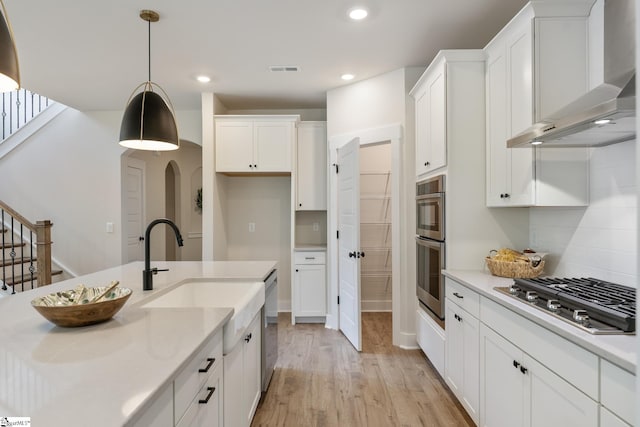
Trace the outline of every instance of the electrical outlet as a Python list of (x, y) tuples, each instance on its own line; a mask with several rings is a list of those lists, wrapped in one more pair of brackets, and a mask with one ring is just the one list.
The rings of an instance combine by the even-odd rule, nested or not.
[(319, 224), (318, 222), (314, 222), (312, 226), (313, 231), (315, 231), (315, 232), (319, 231)]
[(252, 222), (251, 221), (248, 225), (249, 232), (255, 232), (255, 226), (256, 224)]

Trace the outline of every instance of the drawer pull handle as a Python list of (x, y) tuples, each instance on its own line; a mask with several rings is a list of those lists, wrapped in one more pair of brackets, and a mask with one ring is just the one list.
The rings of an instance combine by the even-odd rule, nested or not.
[(456, 292), (454, 292), (453, 295), (458, 298), (461, 299), (462, 299), (465, 297), (461, 295)]
[(215, 358), (207, 358), (207, 366), (204, 368), (200, 368), (199, 371), (200, 373), (204, 373), (208, 372), (211, 367), (215, 362)]
[(315, 260), (315, 257), (305, 257), (305, 260)]
[(205, 399), (201, 399), (199, 400), (199, 404), (207, 404), (214, 393), (216, 389), (215, 387), (207, 387), (208, 394), (207, 395)]

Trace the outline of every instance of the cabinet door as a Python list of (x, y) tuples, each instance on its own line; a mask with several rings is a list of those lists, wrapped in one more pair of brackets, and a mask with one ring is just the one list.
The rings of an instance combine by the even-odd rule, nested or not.
[(481, 325), (480, 341), (480, 426), (485, 427), (513, 427), (524, 426), (524, 414), (525, 406), (524, 393), (526, 376), (518, 369), (524, 355), (520, 350), (488, 327)]
[(533, 76), (532, 51), (533, 47), (532, 36), (533, 31), (531, 18), (519, 20), (512, 28), (506, 39), (507, 79), (509, 98), (508, 111), (509, 137), (514, 136), (524, 131), (533, 124), (533, 86), (532, 82)]
[(525, 354), (522, 364), (526, 369), (526, 375), (528, 384), (526, 401), (530, 403), (525, 409), (525, 420), (528, 420), (527, 425), (533, 427), (547, 427), (551, 425), (566, 426), (598, 427), (598, 403), (593, 400), (551, 371), (530, 357)]
[(416, 93), (415, 100), (415, 110), (416, 132), (415, 139), (416, 147), (416, 175), (421, 175), (427, 172), (427, 160), (428, 156), (427, 151), (428, 138), (427, 140), (428, 128), (427, 123), (428, 103), (428, 99), (426, 85), (421, 90)]
[(326, 124), (307, 124), (301, 123), (298, 128), (297, 147), (297, 170), (296, 193), (296, 210), (327, 210), (327, 205), (326, 201), (327, 191), (326, 183), (327, 179), (327, 165)]
[(131, 426), (137, 427), (146, 427), (150, 426), (157, 427), (170, 427), (174, 426), (173, 411), (173, 384), (171, 383), (166, 386), (154, 401)]
[(463, 376), (464, 354), (464, 338), (463, 325), (458, 320), (458, 312), (461, 311), (458, 307), (449, 300), (447, 300), (445, 313), (446, 325), (446, 347), (445, 370), (445, 379), (447, 383), (456, 396), (461, 400), (463, 392)]
[(326, 316), (326, 285), (325, 281), (326, 265), (296, 265), (294, 282), (296, 287), (297, 302), (295, 316), (304, 316), (311, 317)]
[(429, 83), (428, 94), (428, 160), (427, 167), (429, 171), (442, 167), (446, 165), (446, 72), (446, 65), (443, 61), (433, 72), (433, 76)]
[(243, 387), (243, 358), (244, 340), (236, 345), (232, 351), (224, 355), (223, 365), (224, 391), (224, 397), (223, 401), (224, 407), (224, 426), (249, 426), (246, 422), (246, 414), (242, 391)]
[(216, 156), (216, 172), (242, 172), (253, 171), (253, 125), (251, 121), (216, 121), (216, 138), (215, 142), (216, 146), (215, 150)]
[(479, 410), (480, 372), (479, 357), (480, 353), (479, 346), (480, 341), (479, 334), (479, 330), (480, 324), (479, 320), (467, 312), (463, 310), (458, 315), (463, 320), (459, 321), (463, 326), (463, 366), (462, 364), (463, 377), (462, 404), (476, 424), (479, 422)]
[(291, 172), (292, 168), (292, 159), (293, 143), (295, 138), (294, 131), (294, 126), (292, 122), (262, 122), (256, 121), (253, 128), (254, 136), (254, 171), (261, 172)]
[(600, 406), (600, 427), (630, 427), (630, 425), (625, 422), (604, 407)]
[(243, 343), (243, 398), (244, 404), (242, 413), (244, 418), (243, 425), (249, 426), (250, 425), (261, 395), (261, 313), (258, 313), (247, 330), (247, 334)]
[(508, 157), (509, 152), (506, 146), (507, 134), (506, 112), (507, 106), (506, 61), (504, 43), (499, 43), (487, 50), (486, 89), (487, 128), (486, 155), (486, 204), (491, 207), (498, 206), (503, 206), (508, 203), (503, 194), (507, 193)]

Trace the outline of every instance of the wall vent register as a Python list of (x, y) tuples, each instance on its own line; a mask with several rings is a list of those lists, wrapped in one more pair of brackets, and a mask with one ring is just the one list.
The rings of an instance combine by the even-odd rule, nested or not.
[(616, 284), (592, 278), (536, 278), (534, 279), (514, 279), (514, 284), (510, 287), (496, 287), (495, 290), (527, 303), (553, 316), (561, 319), (589, 333), (601, 335), (608, 334), (635, 334), (636, 289), (631, 287)]

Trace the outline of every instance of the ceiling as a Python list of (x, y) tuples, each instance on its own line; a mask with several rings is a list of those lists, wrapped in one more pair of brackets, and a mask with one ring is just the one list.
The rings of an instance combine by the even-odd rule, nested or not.
[[(140, 9), (154, 9), (160, 14), (160, 21), (151, 25), (152, 79), (167, 92), (176, 109), (199, 109), (201, 92), (215, 92), (228, 109), (262, 109), (325, 108), (327, 90), (407, 66), (426, 66), (440, 49), (481, 48), (527, 3), (523, 0), (148, 0), (56, 0), (4, 0), (14, 30), (24, 87), (80, 110), (122, 110), (135, 86), (147, 80), (147, 23), (138, 17)], [(355, 22), (347, 18), (347, 11), (357, 4), (366, 6), (371, 13), (365, 21)], [(298, 73), (269, 72), (270, 65), (293, 65), (301, 67)], [(211, 82), (203, 85), (194, 79), (199, 74), (210, 75)], [(340, 80), (340, 75), (348, 72), (357, 76), (349, 83)]]

